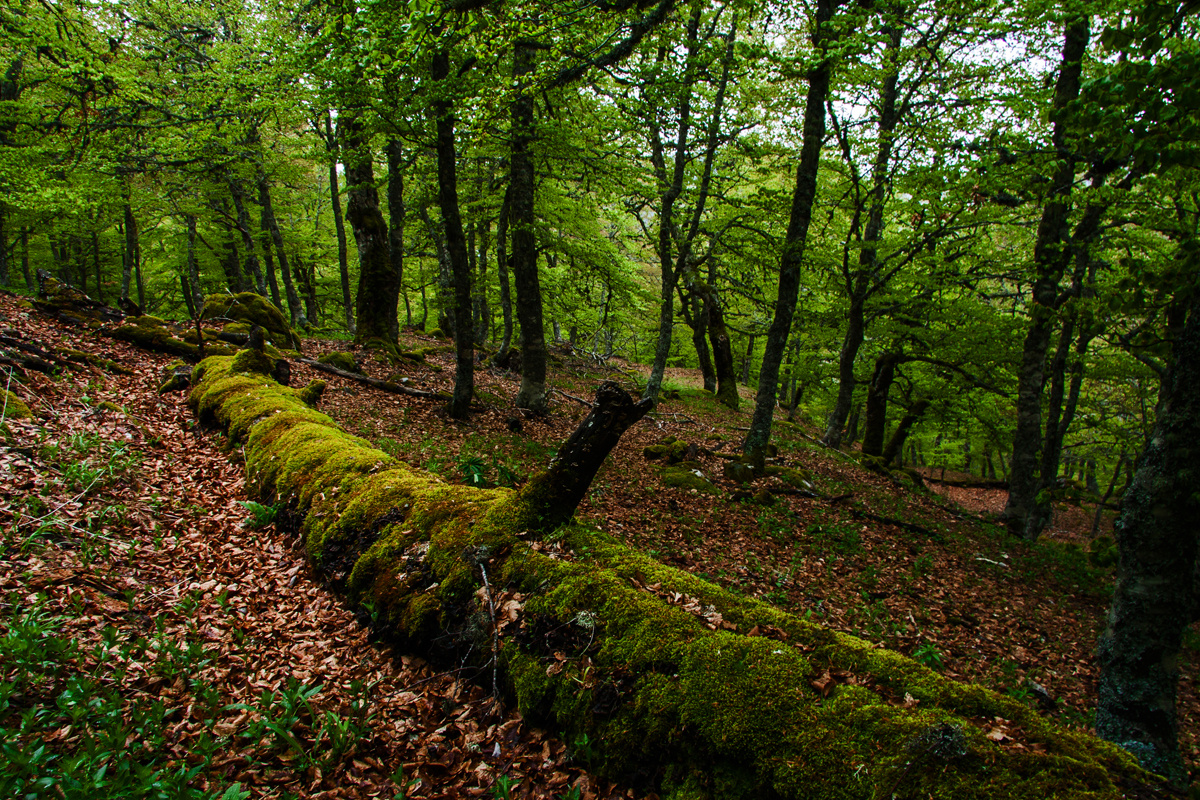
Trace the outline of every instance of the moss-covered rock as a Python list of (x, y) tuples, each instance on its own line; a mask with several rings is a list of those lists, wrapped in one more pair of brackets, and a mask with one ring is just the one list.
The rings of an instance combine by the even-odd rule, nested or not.
[(730, 460), (724, 462), (722, 466), (723, 477), (728, 480), (741, 484), (750, 483), (757, 477), (753, 466), (745, 463), (739, 460)]
[(784, 468), (778, 474), (779, 480), (792, 488), (810, 491), (815, 491), (815, 486), (812, 475), (809, 471), (801, 468)]
[[(301, 395), (255, 374), (236, 374), (229, 359), (208, 358), (197, 367), (189, 402), (204, 422), (225, 427), (231, 440), (245, 445), (248, 491), (265, 502), (281, 502), (301, 532), (313, 566), (354, 602), (371, 604), (382, 632), (427, 654), (484, 664), (497, 654), (502, 687), (528, 719), (574, 738), (585, 733), (600, 751), (593, 767), (610, 776), (646, 775), (644, 765), (655, 764), (652, 789), (669, 798), (981, 798), (985, 800), (1155, 797), (1161, 783), (1139, 769), (1129, 755), (1087, 733), (1056, 728), (1027, 706), (979, 687), (956, 683), (899, 654), (741, 596), (659, 562), (596, 531), (573, 525), (556, 533), (572, 559), (553, 558), (529, 545), (542, 531), (522, 493), (451, 486), (398, 462), (303, 403)], [(486, 565), (491, 585), (521, 596), (518, 620), (497, 632), (502, 642), (496, 654), (480, 568)], [(1004, 742), (987, 734), (1002, 729)]]
[(315, 409), (319, 404), (328, 385), (326, 381), (319, 379), (313, 380), (300, 391), (300, 399), (307, 405)]
[(29, 407), (23, 400), (13, 393), (0, 387), (0, 408), (3, 411), (2, 416), (6, 419), (28, 419), (32, 418), (32, 413)]
[(302, 348), (301, 338), (292, 330), (281, 310), (266, 298), (251, 292), (243, 292), (235, 294), (214, 294), (206, 297), (201, 313), (201, 319), (227, 318), (251, 325), (257, 324), (266, 330), (271, 342), (280, 347), (290, 347), (298, 350)]
[(352, 353), (345, 351), (336, 351), (320, 355), (317, 360), (320, 363), (328, 365), (347, 372), (358, 373), (362, 371), (355, 357)]
[(678, 466), (666, 468), (662, 475), (662, 480), (665, 486), (676, 488), (694, 489), (704, 493), (719, 493), (718, 489), (693, 462), (683, 462)]

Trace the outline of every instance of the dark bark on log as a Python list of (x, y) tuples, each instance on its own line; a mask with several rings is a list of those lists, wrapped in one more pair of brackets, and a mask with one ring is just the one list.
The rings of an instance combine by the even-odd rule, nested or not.
[(595, 406), (571, 436), (559, 449), (558, 454), (547, 470), (534, 478), (520, 491), (521, 498), (539, 507), (540, 530), (550, 531), (569, 521), (590, 485), (597, 471), (625, 431), (654, 407), (654, 400), (647, 398), (636, 401), (615, 382), (606, 381), (597, 389)]

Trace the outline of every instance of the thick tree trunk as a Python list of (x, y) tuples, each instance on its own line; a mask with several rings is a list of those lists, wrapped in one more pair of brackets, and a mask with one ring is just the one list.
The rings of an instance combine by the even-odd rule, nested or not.
[(341, 202), (337, 164), (337, 139), (333, 131), (331, 114), (327, 112), (325, 118), (325, 135), (329, 157), (329, 181), (332, 209), (338, 246), (339, 274), (346, 328), (353, 335), (355, 331), (354, 303), (351, 295), (348, 259), (348, 248)]
[(780, 366), (790, 332), (799, 290), (800, 277), (815, 197), (821, 149), (824, 139), (826, 120), (825, 107), (831, 80), (832, 66), (824, 51), (831, 33), (826, 29), (833, 14), (834, 0), (817, 0), (813, 44), (821, 60), (809, 72), (800, 157), (788, 226), (781, 259), (776, 303), (760, 369), (754, 414), (742, 450), (759, 468), (764, 460), (775, 409)]
[(685, 320), (692, 331), (692, 344), (696, 352), (704, 390), (716, 394), (718, 384), (707, 337), (709, 322), (709, 303), (694, 291), (683, 304), (686, 312)]
[(878, 456), (883, 455), (888, 401), (888, 395), (895, 378), (895, 369), (903, 357), (897, 352), (885, 352), (878, 357), (872, 380), (868, 389), (866, 404), (866, 417), (863, 434), (862, 451), (865, 455)]
[[(455, 325), (453, 332), (456, 350), (456, 369), (453, 396), (448, 411), (453, 418), (462, 419), (467, 417), (473, 394), (474, 376), (474, 348), (472, 330), (472, 308), (471, 275), (465, 238), (458, 204), (456, 152), (453, 111), (450, 101), (444, 94), (434, 101), (436, 120), (436, 145), (438, 173), (438, 199), (442, 217), (447, 252), (451, 265), (454, 283)], [(433, 53), (431, 75), (441, 93), (450, 91), (446, 83), (450, 73), (449, 56), (443, 49)]]
[(717, 383), (716, 396), (719, 402), (734, 410), (740, 408), (740, 398), (730, 338), (725, 325), (723, 309), (714, 292), (710, 292), (706, 298), (707, 322), (707, 331), (713, 351), (715, 376)]
[(1173, 349), (1173, 363), (1167, 376), (1151, 440), (1140, 457), (1133, 481), (1124, 497), (1116, 529), (1119, 558), (1117, 578), (1107, 629), (1099, 645), (1101, 676), (1096, 726), (1098, 734), (1134, 753), (1145, 767), (1166, 777), (1182, 788), (1188, 777), (1178, 746), (1176, 698), (1179, 675), (1178, 660), (1183, 632), (1200, 617), (1200, 569), (1196, 523), (1200, 513), (1200, 393), (1200, 301), (1193, 295), (1189, 318)]
[[(1044, 384), (1046, 356), (1055, 323), (1059, 283), (1069, 259), (1069, 198), (1075, 178), (1075, 161), (1066, 148), (1066, 120), (1056, 118), (1051, 140), (1060, 162), (1037, 231), (1033, 258), (1036, 275), (1032, 296), (1031, 320), (1024, 344), (1018, 380), (1018, 391), (1009, 494), (1002, 516), (1010, 532), (1027, 539), (1035, 539), (1039, 531), (1035, 513), (1041, 483), (1039, 473), (1042, 438), (1041, 401)], [(1089, 38), (1089, 24), (1086, 18), (1069, 23), (1065, 32), (1063, 56), (1055, 92), (1053, 112), (1059, 118), (1079, 94), (1082, 63)]]
[(388, 227), (381, 212), (374, 178), (373, 161), (366, 135), (358, 121), (348, 116), (346, 126), (346, 143), (347, 213), (358, 247), (360, 267), (356, 308), (355, 343), (364, 344), (374, 340), (392, 345), (396, 345), (398, 289), (395, 273), (390, 261), (388, 245)]
[(513, 102), (510, 165), (511, 263), (517, 298), (517, 315), (521, 328), (521, 383), (516, 400), (517, 407), (539, 414), (547, 411), (546, 369), (547, 355), (543, 325), (542, 299), (537, 264), (537, 248), (535, 230), (535, 171), (530, 149), (534, 134), (534, 96), (527, 82), (534, 67), (534, 47), (528, 42), (518, 42), (514, 48), (513, 76), (519, 90)]
[[(404, 170), (403, 147), (399, 139), (393, 138), (388, 141), (387, 150), (388, 172), (387, 197), (390, 220), (389, 237), (389, 258), (398, 288), (402, 290), (404, 274), (404, 241), (406, 208), (404, 198)], [(411, 314), (406, 311), (406, 322), (411, 325)]]
[(267, 296), (267, 289), (264, 276), (257, 257), (250, 221), (249, 213), (246, 205), (243, 186), (240, 180), (230, 180), (229, 185), (237, 216), (237, 225), (245, 252), (245, 272), (253, 277), (256, 292), (261, 296)]
[[(930, 405), (930, 401), (922, 399), (916, 402), (909, 411), (902, 419), (889, 439), (880, 456), (883, 464), (890, 464), (902, 451), (903, 446), (913, 426), (919, 421)], [(916, 464), (917, 458), (914, 453), (913, 463)]]

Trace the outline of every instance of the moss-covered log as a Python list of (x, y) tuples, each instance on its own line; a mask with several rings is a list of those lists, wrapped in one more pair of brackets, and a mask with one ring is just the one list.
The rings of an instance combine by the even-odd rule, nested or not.
[(260, 500), (285, 504), (284, 520), (301, 531), (313, 567), (353, 602), (370, 608), (379, 627), (406, 647), (499, 667), (501, 689), (529, 717), (572, 737), (585, 733), (596, 748), (593, 769), (659, 790), (665, 797), (846, 798), (1105, 798), (1159, 796), (1159, 784), (1122, 751), (1087, 734), (1057, 728), (1020, 703), (977, 686), (956, 683), (896, 653), (736, 595), (636, 552), (595, 531), (576, 526), (545, 531), (545, 504), (538, 491), (480, 490), (447, 484), (409, 468), (304, 404), (296, 393), (260, 376), (235, 372), (228, 358), (209, 358), (197, 366), (190, 402), (203, 421), (220, 426), (245, 449), (249, 491)]

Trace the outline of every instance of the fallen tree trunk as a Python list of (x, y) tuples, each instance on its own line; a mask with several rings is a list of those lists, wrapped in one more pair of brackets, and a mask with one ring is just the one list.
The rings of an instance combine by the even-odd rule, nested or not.
[[(248, 491), (261, 501), (284, 504), (281, 520), (302, 534), (312, 566), (352, 602), (371, 608), (379, 629), (405, 647), (498, 671), (500, 690), (530, 719), (574, 738), (585, 733), (599, 751), (591, 768), (670, 797), (752, 798), (1031, 797), (1079, 798), (1166, 797), (1158, 779), (1142, 771), (1128, 754), (1085, 733), (1056, 728), (1025, 705), (974, 685), (958, 684), (900, 655), (730, 592), (632, 550), (597, 531), (559, 524), (565, 517), (551, 469), (520, 491), (454, 486), (405, 466), (302, 403), (298, 394), (261, 376), (235, 373), (229, 358), (209, 358), (196, 367), (190, 403), (203, 422), (223, 427), (231, 441), (245, 446)], [(640, 415), (635, 404), (601, 398), (583, 428), (603, 429), (610, 440)], [(593, 417), (609, 412), (611, 425)]]

